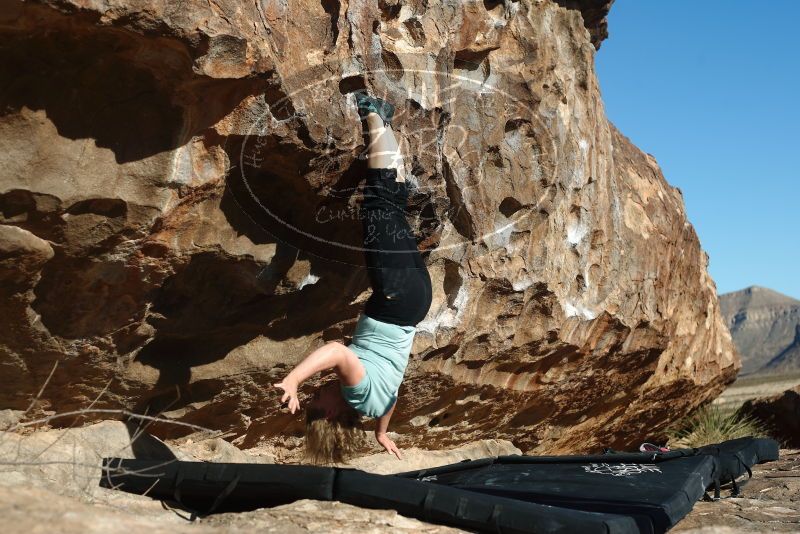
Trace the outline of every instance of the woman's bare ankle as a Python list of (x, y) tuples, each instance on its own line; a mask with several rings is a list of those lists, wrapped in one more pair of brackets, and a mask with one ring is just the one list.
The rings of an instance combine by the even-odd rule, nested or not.
[(366, 121), (370, 129), (373, 130), (384, 127), (384, 123), (382, 119), (378, 114), (374, 112), (369, 112), (366, 117)]

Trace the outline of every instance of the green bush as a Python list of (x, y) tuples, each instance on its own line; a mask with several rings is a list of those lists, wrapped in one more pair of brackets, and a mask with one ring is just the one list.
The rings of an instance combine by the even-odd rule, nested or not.
[(699, 447), (745, 436), (768, 437), (768, 433), (764, 425), (750, 415), (735, 411), (722, 411), (717, 405), (706, 405), (669, 427), (666, 431), (669, 448)]

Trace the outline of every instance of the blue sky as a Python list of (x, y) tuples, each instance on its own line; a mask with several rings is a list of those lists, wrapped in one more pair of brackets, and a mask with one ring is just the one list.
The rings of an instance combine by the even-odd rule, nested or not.
[(682, 189), (689, 218), (710, 258), (710, 272), (720, 294), (753, 285), (765, 286), (800, 299), (800, 82), (800, 0), (767, 0), (759, 2), (744, 0), (617, 0), (610, 11), (609, 36), (596, 55), (597, 71), (608, 118), (641, 149), (655, 156), (669, 183)]

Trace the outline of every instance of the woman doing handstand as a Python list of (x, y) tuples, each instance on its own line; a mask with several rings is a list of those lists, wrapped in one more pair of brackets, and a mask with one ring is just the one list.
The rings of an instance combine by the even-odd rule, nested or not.
[(365, 256), (372, 293), (359, 317), (351, 344), (329, 342), (307, 356), (277, 386), (283, 390), (282, 402), (287, 402), (291, 414), (300, 408), (297, 391), (302, 382), (320, 371), (334, 369), (338, 379), (319, 388), (306, 408), (306, 458), (315, 463), (341, 462), (354, 452), (359, 440), (361, 416), (377, 418), (375, 437), (383, 448), (401, 458), (401, 454), (395, 443), (387, 436), (388, 425), (396, 404), (398, 391), (404, 375), (417, 325), (426, 316), (431, 304), (431, 280), (405, 216), (408, 193), (406, 178), (397, 171), (404, 166), (391, 125), (394, 107), (389, 103), (360, 91), (355, 93), (360, 117), (366, 122), (369, 129), (368, 166), (361, 213)]

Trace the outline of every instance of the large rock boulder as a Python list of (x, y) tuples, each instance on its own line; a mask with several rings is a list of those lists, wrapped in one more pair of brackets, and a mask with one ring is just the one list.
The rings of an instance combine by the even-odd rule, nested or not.
[[(239, 446), (296, 447), (303, 420), (282, 411), (271, 384), (312, 349), (327, 340), (347, 339), (370, 289), (362, 260), (357, 210), (365, 144), (351, 92), (363, 86), (393, 101), (412, 191), (409, 215), (434, 282), (434, 304), (419, 329), (393, 427), (403, 446), (448, 447), (483, 438), (508, 439), (524, 451), (560, 452), (624, 446), (653, 433), (720, 392), (741, 366), (721, 317), (706, 257), (685, 214), (681, 192), (667, 184), (654, 159), (633, 146), (605, 117), (593, 64), (608, 1), (430, 2), (380, 0), (376, 2), (159, 2), (44, 0), (4, 3), (0, 18), (3, 47), (0, 71), (9, 84), (0, 96), (0, 208), (2, 296), (0, 302), (0, 407), (23, 411), (47, 381), (31, 413), (65, 412), (88, 406), (124, 408), (218, 429)], [(157, 423), (150, 429), (163, 437), (178, 437), (186, 428)]]
[(0, 456), (3, 460), (3, 474), (0, 481), (0, 486), (21, 487), (39, 487), (74, 497), (93, 498), (106, 493), (98, 484), (103, 474), (102, 459), (108, 457), (133, 458), (168, 461), (181, 460), (195, 460), (192, 456), (169, 446), (146, 433), (145, 426), (114, 421), (104, 421), (95, 424), (73, 429), (57, 429), (28, 433), (0, 431)]
[(771, 435), (782, 442), (785, 447), (800, 448), (800, 384), (779, 394), (746, 401), (741, 408), (742, 412), (749, 414), (763, 423), (769, 430)]

